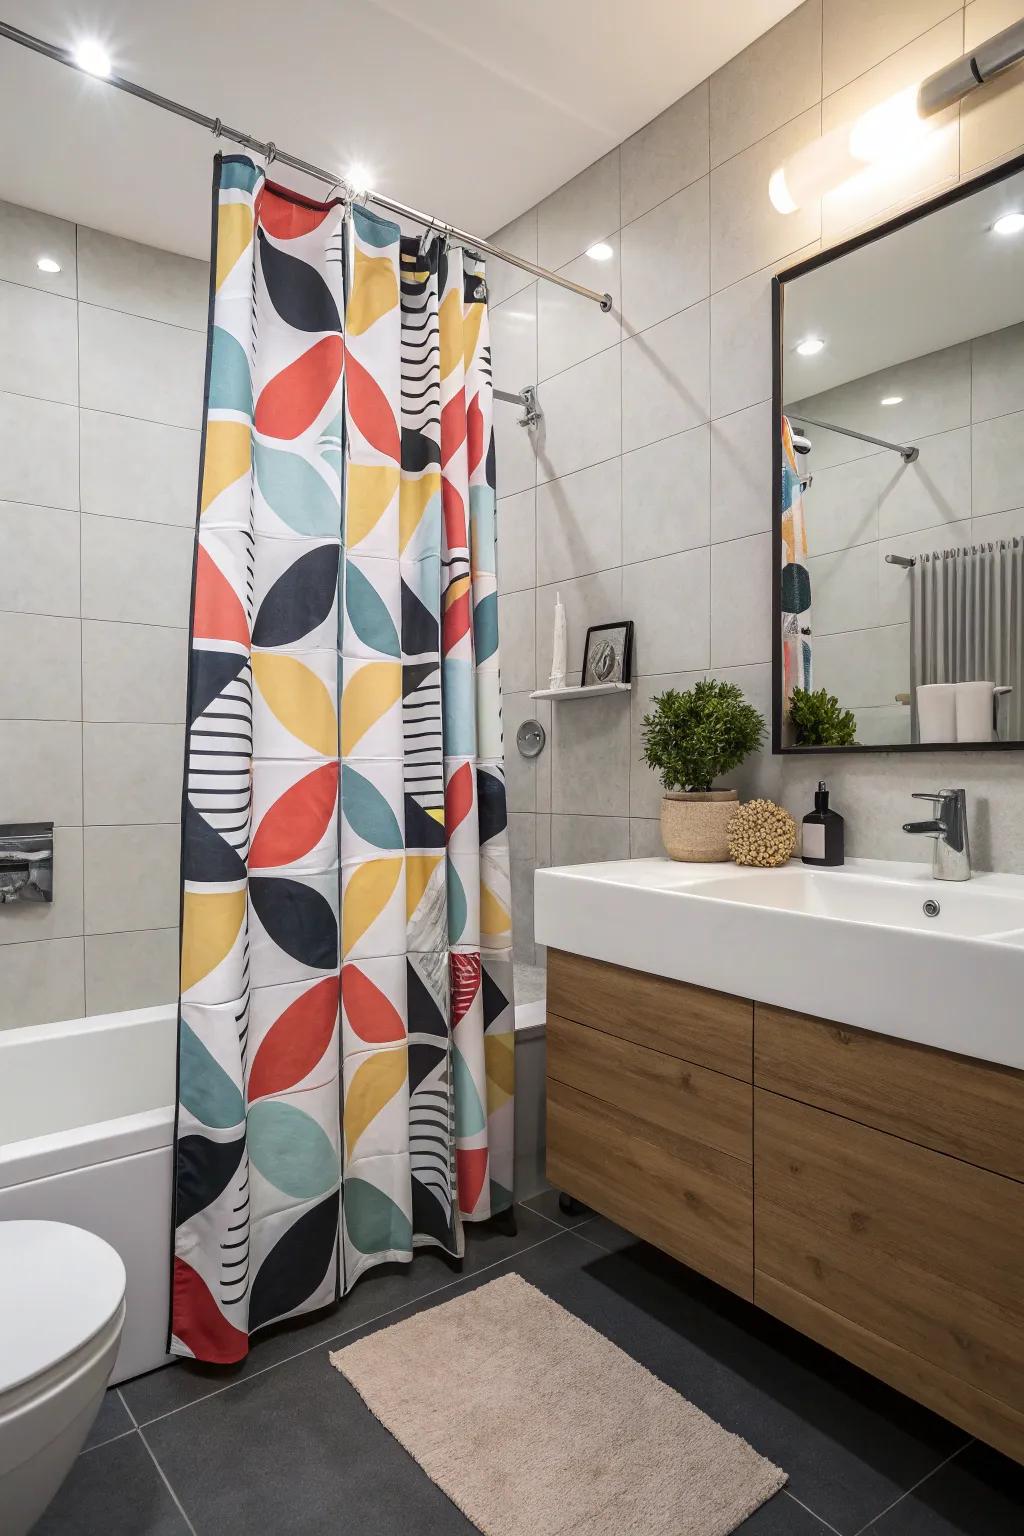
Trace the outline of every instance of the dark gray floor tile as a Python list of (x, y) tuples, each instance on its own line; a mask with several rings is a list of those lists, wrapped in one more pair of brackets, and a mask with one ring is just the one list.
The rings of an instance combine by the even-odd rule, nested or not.
[(188, 1528), (138, 1434), (132, 1433), (79, 1456), (53, 1503), (34, 1528), (33, 1536), (188, 1536)]
[(461, 1264), (429, 1249), (420, 1250), (411, 1264), (382, 1266), (366, 1275), (343, 1300), (318, 1313), (267, 1328), (254, 1337), (248, 1357), (236, 1367), (208, 1366), (183, 1360), (122, 1385), (125, 1400), (140, 1425), (217, 1392), (226, 1385), (238, 1382), (380, 1316), (507, 1258), (553, 1235), (552, 1225), (534, 1211), (516, 1207), (517, 1233), (504, 1230), (501, 1223), (466, 1226), (466, 1254)]
[(736, 1536), (830, 1536), (828, 1526), (786, 1494), (784, 1490), (772, 1498), (742, 1524), (736, 1532)]
[(1024, 1467), (977, 1441), (947, 1463), (874, 1523), (864, 1536), (1019, 1536), (1024, 1527)]
[(608, 1251), (615, 1252), (638, 1245), (639, 1241), (635, 1235), (599, 1214), (586, 1224), (585, 1233), (587, 1240)]
[(525, 1206), (563, 1227), (573, 1228), (593, 1219), (593, 1212), (586, 1208), (578, 1215), (572, 1215), (562, 1211), (559, 1205), (559, 1192), (554, 1189), (548, 1189), (522, 1202)]
[(105, 1394), (96, 1418), (82, 1450), (89, 1450), (112, 1439), (134, 1428), (130, 1417), (119, 1396), (116, 1388), (111, 1388)]

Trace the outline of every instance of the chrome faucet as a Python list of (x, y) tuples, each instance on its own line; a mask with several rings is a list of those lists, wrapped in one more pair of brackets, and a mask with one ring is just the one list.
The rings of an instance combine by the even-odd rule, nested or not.
[(935, 838), (931, 873), (935, 879), (961, 881), (971, 879), (971, 868), (966, 798), (966, 789), (958, 788), (934, 793), (913, 793), (911, 798), (933, 802), (937, 807), (935, 819), (926, 821), (904, 823), (903, 830), (908, 833), (929, 835)]

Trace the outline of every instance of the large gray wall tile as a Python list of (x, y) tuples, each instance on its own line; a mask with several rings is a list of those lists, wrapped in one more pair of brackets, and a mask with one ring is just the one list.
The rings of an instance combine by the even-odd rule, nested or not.
[(642, 331), (706, 297), (709, 292), (709, 181), (704, 176), (623, 228), (621, 238), (623, 327), (626, 334)]
[(617, 567), (575, 579), (562, 581), (537, 588), (536, 603), (537, 686), (547, 686), (549, 682), (556, 592), (560, 593), (566, 616), (567, 646), (567, 680), (580, 680), (587, 631), (590, 627), (631, 617), (622, 611), (622, 571)]
[(538, 204), (538, 259), (540, 264), (550, 269), (557, 269), (584, 252), (592, 244), (604, 239), (620, 227), (619, 151), (617, 147)]
[(634, 619), (636, 625), (634, 671), (639, 674), (694, 670), (708, 666), (710, 659), (710, 602), (709, 551), (706, 546), (623, 567), (622, 578), (622, 603), (625, 616)]
[(807, 0), (716, 72), (710, 79), (710, 127), (712, 168), (739, 153), (820, 100), (822, 27), (820, 0)]
[[(537, 265), (537, 209), (532, 208), (492, 235), (492, 243)], [(486, 267), (489, 302), (492, 307), (499, 304), (534, 280), (530, 274), (512, 264), (489, 256)]]
[[(505, 690), (503, 683), (502, 706), (508, 808), (510, 813), (536, 813), (539, 801), (549, 803), (551, 753), (550, 742), (551, 706), (549, 701), (531, 699), (528, 692), (513, 693)], [(538, 719), (548, 736), (548, 741), (538, 758), (524, 758), (516, 747), (516, 735), (521, 722)]]
[(0, 656), (4, 657), (0, 671), (0, 719), (73, 721), (81, 719), (81, 627), (78, 619), (34, 614), (0, 612)]
[(501, 674), (504, 687), (511, 692), (527, 691), (535, 686), (535, 601), (533, 590), (522, 590), (498, 595), (498, 616), (501, 653)]
[(73, 511), (0, 501), (0, 610), (75, 616), (80, 612), (80, 544), (78, 515)]
[(48, 903), (20, 901), (4, 904), (0, 912), (0, 945), (34, 942), (80, 935), (83, 930), (83, 835), (81, 827), (57, 827), (54, 832), (53, 879), (53, 900)]
[[(76, 291), (76, 228), (74, 224), (12, 203), (0, 201), (0, 278), (74, 299)], [(36, 265), (40, 256), (48, 256), (60, 263), (61, 271), (55, 274), (41, 272)]]
[(82, 727), (80, 722), (20, 720), (3, 722), (4, 765), (3, 770), (3, 797), (4, 819), (12, 821), (52, 821), (57, 825), (73, 826), (82, 824)]
[(629, 696), (623, 694), (554, 705), (551, 736), (552, 752), (552, 811), (557, 814), (582, 814), (602, 816), (627, 816), (630, 733)]
[(160, 930), (89, 936), (85, 939), (86, 1004), (89, 1015), (176, 1002), (178, 994), (178, 963), (179, 945), (177, 927)]
[(78, 413), (73, 406), (10, 394), (0, 394), (0, 499), (61, 508), (77, 509), (79, 502), (78, 450)]
[(198, 492), (200, 433), (196, 430), (84, 409), (81, 414), (81, 483), (82, 511), (92, 514), (195, 527)]
[(545, 416), (538, 440), (538, 482), (555, 479), (619, 455), (621, 448), (622, 389), (619, 348), (611, 348), (546, 381), (540, 396)]
[(185, 427), (199, 427), (202, 418), (205, 338), (202, 333), (81, 303), (79, 307), (79, 325), (81, 404), (86, 408)]
[(503, 497), (497, 503), (497, 571), (498, 589), (501, 593), (536, 587), (537, 580), (535, 490), (531, 488), (514, 496)]
[(209, 263), (82, 227), (79, 232), (78, 249), (79, 298), (83, 302), (205, 332), (209, 305)]
[(771, 172), (797, 151), (820, 136), (821, 109), (815, 106), (711, 171), (711, 283), (713, 292), (733, 284), (817, 240), (821, 229), (818, 203), (812, 203), (786, 216), (775, 211), (765, 192)]
[(1024, 505), (1024, 454), (1020, 451), (1024, 437), (1024, 411), (978, 423), (972, 430), (972, 506), (974, 516), (979, 517)]
[[(976, 92), (962, 102), (960, 122), (961, 176), (965, 177), (980, 168), (1016, 152), (1021, 144), (1024, 115), (1024, 81), (1019, 70), (1014, 70), (990, 83), (985, 90)], [(1016, 0), (972, 0), (964, 8), (964, 51), (970, 54), (981, 43), (1018, 20), (1021, 15)]]
[(625, 141), (621, 147), (622, 223), (627, 224), (709, 171), (709, 82), (704, 81)]
[(621, 565), (622, 553), (621, 477), (618, 460), (611, 460), (539, 486), (537, 492), (537, 584), (544, 585)]
[(82, 612), (84, 617), (185, 627), (188, 623), (194, 536), (188, 528), (86, 515), (82, 517)]
[(711, 553), (711, 661), (715, 669), (768, 661), (771, 655), (771, 535), (767, 532), (712, 546)]
[(83, 941), (80, 936), (45, 941), (8, 944), (0, 948), (0, 1028), (13, 1028), (79, 1018), (85, 1014), (83, 958)]
[(585, 255), (561, 268), (559, 273), (572, 281), (612, 296), (612, 310), (606, 313), (595, 302), (550, 283), (541, 283), (538, 290), (538, 378), (544, 380), (618, 343), (621, 338), (621, 284), (620, 241), (617, 233), (606, 241), (613, 254), (606, 260), (597, 261)]
[(84, 831), (85, 934), (97, 934), (176, 926), (179, 914), (181, 833), (178, 824), (121, 826), (87, 826)]
[(1011, 412), (1024, 410), (1024, 324), (1017, 324), (976, 339), (972, 344), (972, 391), (971, 414), (974, 422)]
[(180, 823), (184, 744), (184, 733), (182, 725), (154, 724), (86, 724), (83, 728), (84, 818), (86, 825)]
[(652, 559), (709, 543), (710, 465), (710, 428), (704, 425), (623, 454), (622, 463), (623, 563)]
[(772, 513), (772, 416), (770, 400), (713, 421), (711, 425), (711, 538), (714, 543), (741, 537), (770, 528)]
[(626, 339), (622, 347), (622, 447), (625, 452), (699, 425), (709, 417), (709, 305), (704, 300), (640, 334)]
[(932, 27), (959, 7), (950, 0), (844, 0), (823, 0), (823, 40), (821, 64), (822, 90), (828, 96)]
[(188, 629), (87, 620), (82, 624), (83, 719), (92, 722), (176, 723), (185, 720)]
[(628, 859), (630, 855), (628, 818), (600, 815), (552, 815), (552, 864), (567, 865)]
[(73, 405), (78, 400), (78, 355), (76, 305), (72, 299), (0, 280), (0, 390)]
[(885, 456), (896, 463), (879, 490), (879, 536), (887, 538), (919, 528), (929, 528), (959, 521), (971, 504), (971, 428), (963, 427), (950, 432), (919, 440), (920, 459), (905, 465), (891, 455)]
[[(537, 286), (535, 282), (490, 311), (490, 332), (494, 387), (515, 393), (525, 386), (537, 383)], [(506, 403), (496, 402), (495, 410), (516, 410)]]

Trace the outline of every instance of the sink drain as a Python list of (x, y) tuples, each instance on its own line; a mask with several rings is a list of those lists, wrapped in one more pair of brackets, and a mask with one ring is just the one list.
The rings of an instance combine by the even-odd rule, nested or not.
[(927, 899), (923, 904), (923, 911), (924, 915), (930, 918), (938, 917), (941, 909), (939, 902), (933, 899)]

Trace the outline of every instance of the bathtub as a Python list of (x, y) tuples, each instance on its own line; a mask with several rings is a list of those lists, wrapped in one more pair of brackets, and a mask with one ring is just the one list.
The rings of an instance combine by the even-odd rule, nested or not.
[[(176, 1008), (169, 1005), (0, 1032), (0, 1220), (28, 1218), (63, 1221), (89, 1229), (110, 1242), (122, 1257), (127, 1271), (126, 1320), (112, 1384), (153, 1369), (170, 1359), (165, 1350), (169, 1289), (172, 1153), (175, 1083)], [(544, 1189), (544, 1002), (532, 1002), (516, 1008), (517, 1085), (515, 1189), (519, 1199)]]

